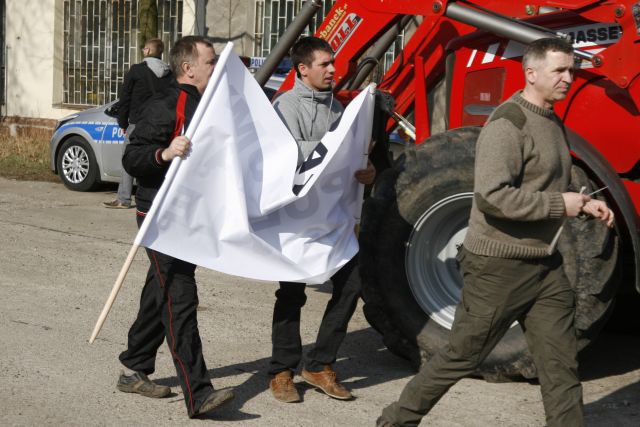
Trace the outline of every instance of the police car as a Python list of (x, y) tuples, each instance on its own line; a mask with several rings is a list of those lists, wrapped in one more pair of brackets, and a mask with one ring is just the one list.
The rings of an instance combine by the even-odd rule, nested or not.
[[(114, 101), (105, 105), (67, 116), (58, 121), (55, 131), (50, 142), (50, 166), (53, 172), (58, 174), (66, 187), (75, 191), (89, 191), (96, 188), (103, 182), (111, 182), (116, 183), (120, 181), (122, 170), (121, 160), (124, 149), (124, 135), (117, 123), (117, 116), (112, 108), (118, 101)], [(267, 95), (271, 99), (284, 78), (272, 77), (263, 89)]]
[(55, 131), (50, 142), (50, 163), (52, 171), (58, 174), (66, 187), (76, 191), (88, 191), (94, 189), (102, 182), (119, 182), (122, 172), (121, 159), (124, 147), (124, 134), (118, 125), (116, 116), (111, 109), (116, 101), (105, 105), (67, 116), (58, 121)]

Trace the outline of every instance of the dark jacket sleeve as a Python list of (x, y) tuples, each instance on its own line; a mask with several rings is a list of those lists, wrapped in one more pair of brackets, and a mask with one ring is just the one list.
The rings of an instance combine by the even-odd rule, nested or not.
[(118, 124), (122, 129), (126, 130), (129, 124), (129, 116), (131, 105), (131, 100), (136, 78), (135, 77), (135, 70), (136, 64), (125, 74), (121, 89), (118, 114)]
[(170, 163), (163, 162), (157, 152), (167, 147), (175, 126), (175, 120), (173, 111), (165, 106), (166, 100), (155, 96), (148, 104), (146, 113), (136, 126), (135, 130), (130, 136), (131, 143), (126, 146), (122, 161), (124, 169), (131, 175), (137, 178), (162, 179)]

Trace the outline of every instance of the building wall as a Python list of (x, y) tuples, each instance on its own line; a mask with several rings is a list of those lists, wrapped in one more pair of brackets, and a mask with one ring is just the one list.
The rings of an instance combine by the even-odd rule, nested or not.
[(6, 63), (6, 103), (4, 107), (3, 115), (33, 118), (43, 118), (56, 119), (73, 112), (66, 109), (54, 107), (53, 95), (54, 89), (54, 23), (56, 16), (55, 2), (51, 1), (27, 0), (6, 0), (6, 50), (7, 54)]
[[(64, 23), (63, 0), (6, 0), (6, 20), (5, 37), (7, 50), (6, 65), (6, 104), (1, 107), (0, 114), (4, 117), (35, 119), (57, 119), (79, 110), (62, 106), (63, 90)], [(219, 53), (229, 40), (234, 43), (236, 53), (247, 56), (254, 56), (254, 46), (256, 23), (256, 0), (183, 0), (182, 35), (200, 34), (210, 37), (214, 42)], [(196, 10), (204, 11), (205, 19), (196, 20)]]
[(184, 0), (183, 6), (182, 27), (184, 36), (189, 35), (193, 35), (197, 34), (196, 17), (196, 3), (200, 0)]
[[(6, 0), (6, 26), (5, 30), (6, 52), (6, 102), (0, 112), (5, 121), (15, 122), (31, 122), (42, 119), (58, 119), (79, 110), (61, 106), (62, 96), (62, 70), (64, 42), (63, 35), (63, 19), (62, 0)], [(183, 17), (183, 35), (193, 34), (195, 30), (195, 0), (184, 0)]]
[(240, 55), (252, 56), (253, 52), (255, 4), (255, 0), (208, 0), (206, 3), (206, 25), (204, 34), (213, 40), (217, 52), (221, 51), (229, 40), (233, 42), (235, 52)]

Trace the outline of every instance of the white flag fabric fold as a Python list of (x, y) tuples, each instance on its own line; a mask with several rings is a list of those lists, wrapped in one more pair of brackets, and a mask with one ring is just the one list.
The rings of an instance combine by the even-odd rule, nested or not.
[(175, 159), (137, 236), (135, 243), (192, 263), (229, 274), (256, 279), (316, 283), (322, 283), (357, 253), (358, 245), (353, 231), (360, 214), (362, 194), (361, 187), (353, 177), (355, 171), (365, 166), (373, 119), (373, 88), (364, 91), (348, 105), (337, 129), (325, 136), (298, 173), (296, 169), (298, 150), (296, 143), (255, 80), (228, 44), (220, 55), (216, 68), (186, 133), (192, 143), (192, 151), (185, 160)]

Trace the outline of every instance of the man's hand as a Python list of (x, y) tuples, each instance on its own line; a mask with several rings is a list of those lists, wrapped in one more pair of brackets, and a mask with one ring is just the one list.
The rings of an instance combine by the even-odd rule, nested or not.
[(607, 207), (606, 203), (600, 200), (590, 199), (582, 208), (582, 212), (600, 220), (606, 224), (610, 228), (612, 228), (614, 223), (614, 213)]
[(362, 184), (368, 185), (373, 183), (375, 179), (376, 175), (376, 170), (372, 163), (368, 160), (367, 168), (356, 171), (354, 176), (357, 181)]
[(569, 217), (575, 217), (581, 213), (583, 208), (587, 202), (591, 200), (589, 196), (583, 194), (572, 192), (561, 193), (564, 201), (566, 215)]
[(169, 162), (176, 157), (184, 157), (188, 154), (190, 147), (190, 141), (186, 136), (182, 135), (174, 138), (171, 142), (169, 146), (161, 152), (161, 157), (164, 162)]

